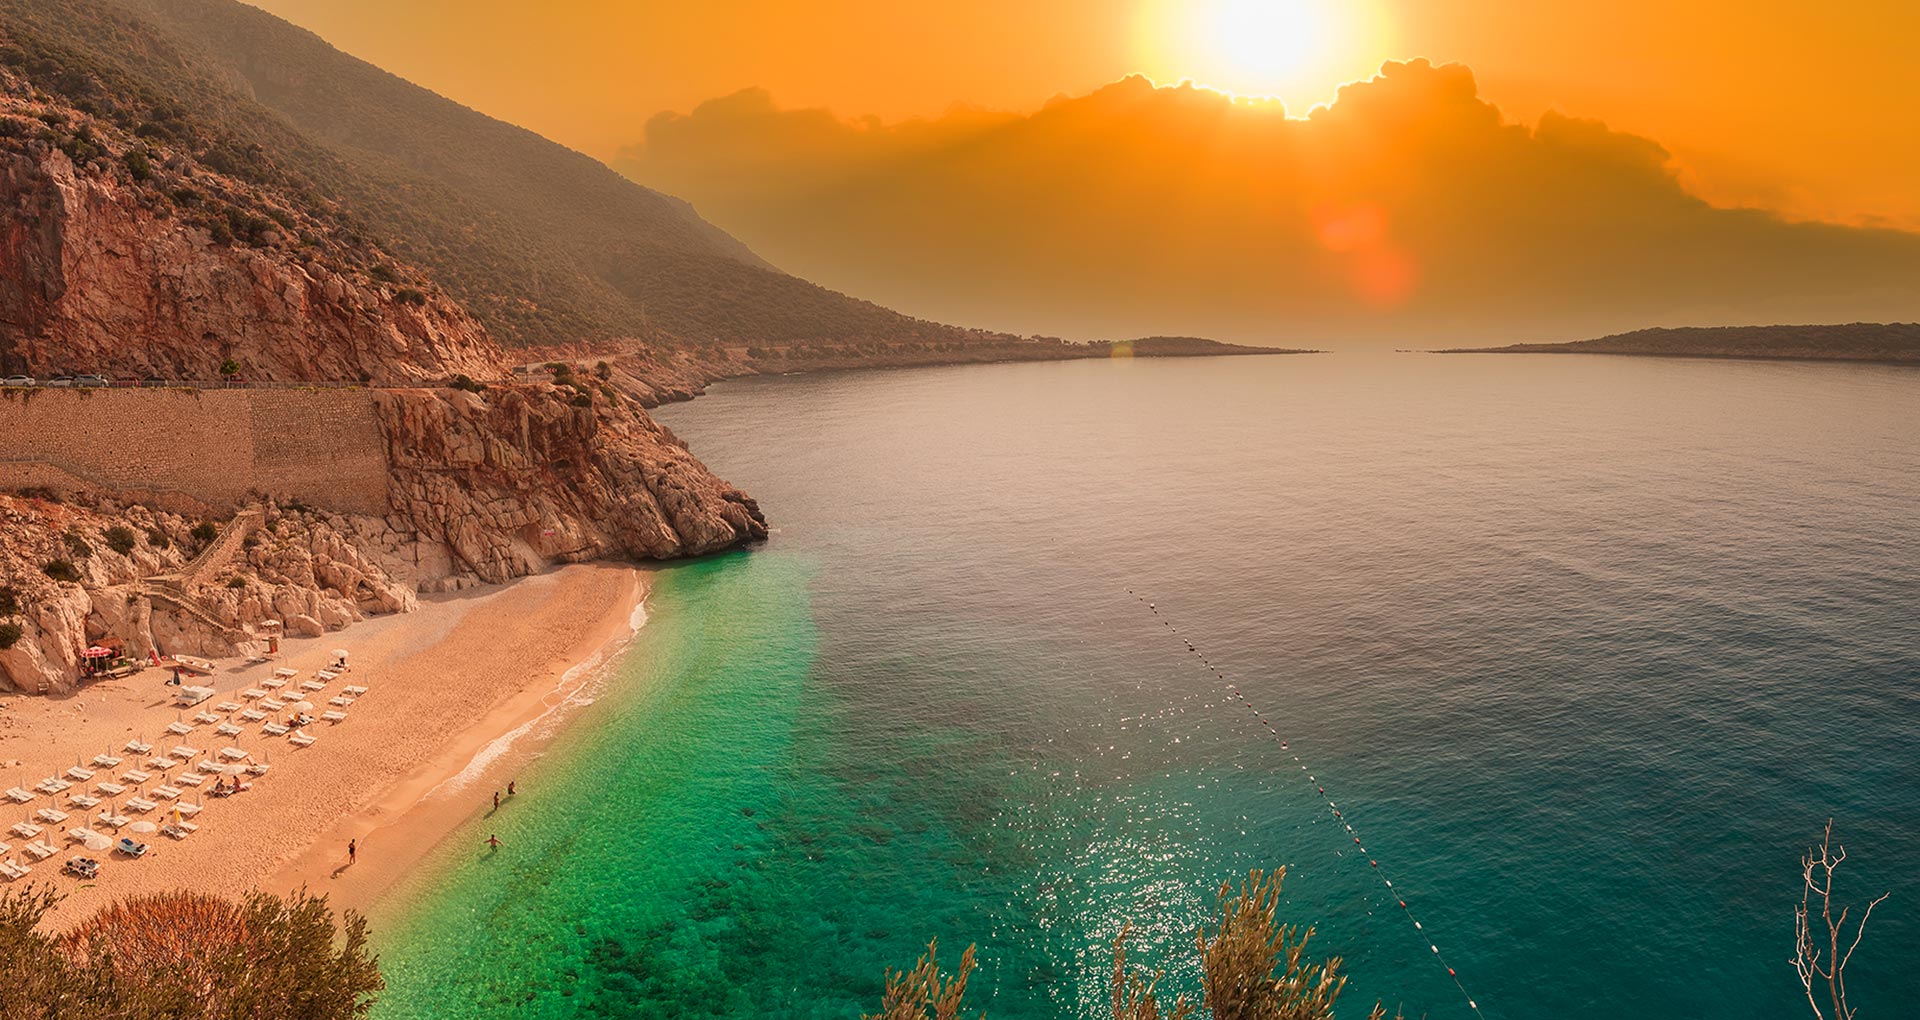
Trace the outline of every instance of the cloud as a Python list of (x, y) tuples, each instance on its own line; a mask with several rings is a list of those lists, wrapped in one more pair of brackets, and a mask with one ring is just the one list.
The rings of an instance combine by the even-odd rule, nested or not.
[(1660, 144), (1555, 112), (1530, 125), (1511, 123), (1480, 97), (1468, 68), (1417, 61), (1386, 64), (1374, 78), (1344, 86), (1333, 103), (1292, 119), (1278, 102), (1241, 100), (1187, 84), (1163, 87), (1137, 76), (1020, 115), (959, 107), (938, 118), (892, 123), (780, 108), (765, 90), (750, 90), (654, 118), (618, 166), (643, 183), (684, 196), (784, 269), (913, 313), (966, 324), (1077, 336), (1195, 333), (1256, 341), (1539, 339), (1590, 335), (1652, 324), (1884, 319), (1920, 316), (1920, 235), (1786, 220), (1763, 211), (1713, 208), (1684, 189)]

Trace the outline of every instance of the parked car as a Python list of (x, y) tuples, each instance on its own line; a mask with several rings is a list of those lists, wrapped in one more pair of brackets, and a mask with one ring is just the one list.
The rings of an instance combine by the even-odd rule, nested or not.
[(109, 381), (106, 377), (95, 374), (89, 374), (76, 377), (72, 384), (81, 387), (106, 387), (110, 385)]
[(15, 375), (0, 379), (0, 387), (32, 387), (36, 385), (36, 381), (33, 377), (22, 375)]
[(72, 387), (76, 385), (74, 378), (70, 376), (56, 376), (42, 384), (48, 387)]
[(149, 377), (141, 382), (139, 385), (146, 388), (162, 388), (168, 386), (168, 380), (158, 377)]

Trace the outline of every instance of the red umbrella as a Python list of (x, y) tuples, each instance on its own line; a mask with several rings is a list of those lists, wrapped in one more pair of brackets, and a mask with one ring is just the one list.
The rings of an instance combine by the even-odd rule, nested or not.
[(115, 654), (113, 650), (102, 646), (95, 645), (85, 649), (82, 655), (87, 658), (107, 658), (111, 657)]

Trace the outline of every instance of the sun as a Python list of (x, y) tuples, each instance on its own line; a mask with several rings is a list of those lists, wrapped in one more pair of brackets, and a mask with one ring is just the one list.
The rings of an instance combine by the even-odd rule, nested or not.
[(1150, 77), (1165, 81), (1184, 79), (1244, 96), (1278, 97), (1286, 102), (1289, 110), (1303, 113), (1313, 105), (1330, 100), (1340, 83), (1372, 74), (1387, 50), (1386, 18), (1378, 0), (1148, 0), (1140, 6), (1138, 58)]

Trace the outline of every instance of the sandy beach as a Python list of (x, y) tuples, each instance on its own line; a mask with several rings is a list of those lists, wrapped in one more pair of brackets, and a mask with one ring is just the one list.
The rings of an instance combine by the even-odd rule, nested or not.
[[(52, 882), (66, 897), (47, 922), (64, 926), (120, 895), (182, 888), (236, 895), (254, 887), (278, 893), (303, 885), (343, 906), (366, 911), (459, 823), (492, 809), (491, 797), (539, 747), (557, 710), (593, 673), (591, 666), (628, 640), (645, 592), (644, 573), (624, 565), (575, 565), (480, 591), (424, 600), (415, 613), (377, 618), (319, 638), (287, 641), (274, 663), (247, 665), (225, 660), (203, 684), (219, 692), (199, 708), (233, 700), (281, 666), (301, 671), (296, 684), (327, 665), (335, 648), (348, 649), (352, 670), (313, 697), (317, 712), (347, 684), (370, 688), (339, 723), (317, 722), (306, 729), (318, 741), (300, 749), (249, 724), (239, 737), (218, 737), (210, 723), (181, 738), (164, 731), (176, 718), (167, 671), (150, 668), (132, 677), (95, 682), (70, 699), (10, 696), (0, 703), (0, 788), (33, 785), (82, 761), (97, 772), (93, 779), (22, 806), (0, 799), (0, 841), (12, 845), (2, 856), (26, 863), (23, 838), (4, 830), (49, 806), (71, 815), (41, 836), (61, 853), (35, 866), (27, 882)], [(207, 752), (236, 745), (272, 767), (247, 790), (225, 799), (205, 796), (197, 833), (179, 842), (157, 833), (133, 836), (151, 847), (145, 858), (80, 850), (66, 839), (65, 830), (88, 823), (113, 800), (131, 819), (164, 822), (171, 817), (167, 804), (143, 814), (127, 810), (128, 792), (89, 811), (70, 806), (69, 798), (137, 767), (146, 759), (121, 750), (135, 736), (152, 744), (155, 755), (183, 742)], [(85, 882), (59, 873), (62, 862), (79, 853), (102, 862), (99, 878)], [(126, 759), (111, 770), (90, 764), (103, 751)], [(347, 840), (359, 840), (358, 862), (348, 867)], [(182, 798), (199, 804), (210, 782)], [(146, 792), (167, 781), (156, 772)]]

